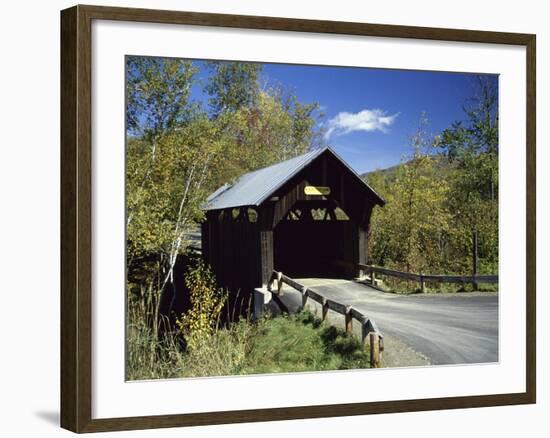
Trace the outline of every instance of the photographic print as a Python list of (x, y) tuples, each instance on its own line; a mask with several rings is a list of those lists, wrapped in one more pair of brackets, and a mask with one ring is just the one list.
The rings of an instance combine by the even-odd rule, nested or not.
[(126, 379), (131, 380), (345, 370), (385, 367), (430, 366), (498, 362), (498, 163), (499, 151), (498, 75), (262, 63), (126, 56), (126, 276), (127, 280)]

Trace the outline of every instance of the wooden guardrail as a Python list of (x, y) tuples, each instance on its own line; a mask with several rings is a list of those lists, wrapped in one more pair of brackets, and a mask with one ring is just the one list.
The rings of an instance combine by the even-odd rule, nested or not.
[[(347, 305), (342, 304), (326, 297), (314, 290), (306, 287), (280, 272), (274, 271), (272, 276), (267, 286), (268, 290), (279, 295), (283, 295), (282, 285), (286, 284), (299, 292), (302, 296), (302, 304), (304, 308), (309, 298), (322, 306), (322, 320), (325, 321), (329, 310), (333, 311), (344, 316), (345, 320), (345, 330), (347, 334), (353, 335), (353, 322), (354, 318), (361, 326), (361, 341), (364, 346), (369, 345), (370, 351), (370, 364), (372, 368), (376, 368), (380, 367), (381, 359), (381, 355), (384, 350), (384, 343), (382, 334), (373, 320), (359, 310)], [(277, 281), (277, 288), (275, 292), (273, 289), (273, 284)]]
[(376, 273), (391, 276), (398, 278), (420, 282), (422, 292), (425, 292), (425, 283), (428, 282), (451, 283), (460, 283), (464, 284), (468, 283), (476, 285), (479, 283), (498, 283), (498, 275), (480, 275), (470, 276), (448, 275), (432, 275), (411, 273), (374, 266), (375, 265), (358, 264), (359, 268), (370, 273), (370, 283), (375, 286)]

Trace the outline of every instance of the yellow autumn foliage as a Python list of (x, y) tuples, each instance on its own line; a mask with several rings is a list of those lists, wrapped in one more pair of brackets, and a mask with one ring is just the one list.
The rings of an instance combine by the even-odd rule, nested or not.
[(205, 265), (203, 261), (199, 259), (194, 267), (190, 268), (186, 274), (185, 282), (190, 294), (191, 308), (177, 320), (177, 324), (183, 335), (190, 350), (197, 349), (210, 339), (216, 329), (220, 315), (227, 298), (227, 294), (222, 290), (217, 288), (215, 278), (210, 268)]

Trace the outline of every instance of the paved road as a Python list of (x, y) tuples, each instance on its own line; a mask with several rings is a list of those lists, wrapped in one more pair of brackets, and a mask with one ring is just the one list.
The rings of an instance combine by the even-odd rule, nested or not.
[(382, 333), (395, 337), (428, 358), (432, 364), (456, 364), (498, 362), (498, 295), (494, 293), (479, 293), (398, 295), (381, 292), (359, 283), (343, 280), (313, 279), (295, 279), (300, 283), (317, 291), (327, 297), (347, 305), (352, 305), (374, 319)]

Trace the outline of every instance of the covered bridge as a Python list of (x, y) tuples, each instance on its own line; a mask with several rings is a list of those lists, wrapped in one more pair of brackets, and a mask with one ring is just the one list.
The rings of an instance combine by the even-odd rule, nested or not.
[(315, 150), (283, 162), (243, 175), (232, 185), (227, 184), (212, 193), (203, 207), (206, 212), (206, 219), (202, 224), (202, 248), (205, 261), (211, 265), (220, 286), (227, 288), (234, 293), (239, 290), (244, 298), (255, 288), (266, 285), (274, 269), (294, 277), (332, 277), (351, 278), (359, 274), (357, 263), (367, 263), (367, 236), (371, 214), (376, 205), (383, 206), (385, 202), (357, 173), (330, 148)]

